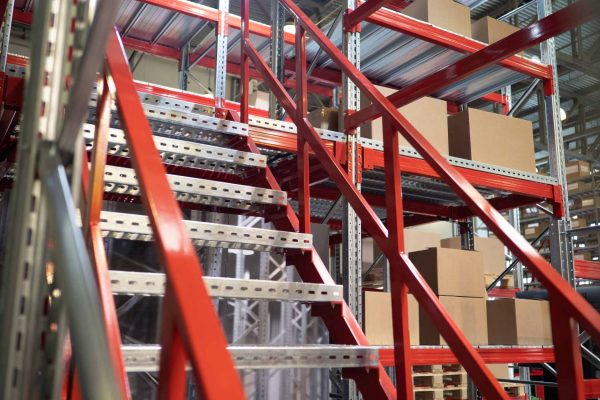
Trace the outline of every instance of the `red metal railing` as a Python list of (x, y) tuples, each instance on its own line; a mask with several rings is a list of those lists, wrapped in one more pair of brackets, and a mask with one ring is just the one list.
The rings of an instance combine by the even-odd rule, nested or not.
[(202, 279), (202, 270), (193, 245), (184, 227), (182, 215), (166, 176), (166, 172), (152, 138), (152, 133), (140, 102), (119, 35), (115, 28), (110, 37), (106, 48), (107, 67), (116, 91), (117, 106), (121, 115), (132, 161), (141, 190), (142, 200), (149, 217), (157, 250), (167, 277), (167, 285), (164, 301), (161, 331), (161, 342), (159, 399), (180, 399), (186, 396), (186, 376), (185, 367), (188, 356), (203, 399), (244, 399), (244, 394), (240, 379), (226, 347), (227, 343), (219, 320)]
[[(242, 82), (247, 75), (249, 59), (263, 75), (265, 81), (296, 124), (301, 141), (306, 139), (321, 164), (360, 217), (365, 228), (385, 254), (391, 265), (392, 308), (394, 319), (395, 359), (400, 398), (412, 398), (411, 382), (408, 378), (411, 373), (411, 351), (406, 330), (407, 319), (405, 295), (408, 287), (425, 310), (484, 396), (491, 399), (507, 399), (506, 394), (485, 365), (484, 361), (467, 340), (403, 251), (402, 230), (402, 210), (398, 147), (398, 130), (442, 178), (528, 268), (549, 291), (556, 362), (559, 370), (558, 380), (563, 394), (583, 399), (584, 393), (576, 320), (596, 339), (600, 339), (600, 316), (529, 244), (479, 193), (455, 168), (450, 165), (398, 111), (393, 103), (382, 95), (344, 56), (302, 11), (290, 0), (280, 1), (296, 19), (297, 31), (308, 33), (373, 103), (372, 110), (366, 118), (384, 115), (384, 159), (388, 192), (387, 206), (389, 231), (384, 226), (338, 162), (326, 148), (317, 133), (304, 116), (303, 105), (296, 105), (262, 59), (249, 39), (249, 30), (243, 29), (242, 58)], [(525, 48), (593, 18), (599, 11), (593, 0), (582, 0), (458, 62), (448, 71), (433, 75), (434, 82), (419, 81), (417, 86), (404, 89), (390, 97), (398, 103), (412, 101), (444, 86), (446, 81), (456, 81), (485, 66), (493, 64)], [(248, 85), (242, 87), (242, 121), (248, 121)], [(246, 26), (249, 19), (249, 0), (243, 0), (242, 19)], [(297, 76), (302, 76), (306, 65), (298, 62)], [(296, 43), (297, 50), (302, 58), (302, 44)], [(361, 120), (355, 117), (355, 126)]]

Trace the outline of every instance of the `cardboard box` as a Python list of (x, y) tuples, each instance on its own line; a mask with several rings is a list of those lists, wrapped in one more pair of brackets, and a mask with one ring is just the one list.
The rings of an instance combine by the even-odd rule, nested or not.
[(249, 96), (249, 106), (259, 109), (268, 111), (270, 102), (269, 99), (269, 93), (267, 92), (257, 90), (250, 93)]
[(571, 221), (571, 228), (574, 228), (572, 229), (587, 227), (588, 224), (586, 218), (581, 217), (577, 216), (574, 216)]
[(471, 37), (471, 31), (470, 8), (451, 0), (417, 0), (402, 10), (402, 13), (409, 16), (432, 24), (436, 26), (464, 36)]
[(576, 260), (592, 261), (593, 257), (591, 252), (590, 251), (586, 251), (584, 252), (578, 252), (574, 254), (573, 258)]
[[(484, 43), (491, 44), (496, 42), (518, 31), (519, 28), (505, 22), (486, 16), (472, 23), (471, 26), (472, 38)], [(520, 52), (519, 55), (523, 55), (523, 52)]]
[(509, 365), (507, 364), (488, 364), (486, 365), (488, 368), (497, 379), (512, 379), (513, 377), (511, 373), (509, 371)]
[[(393, 334), (391, 300), (391, 294), (383, 292), (364, 291), (364, 326), (367, 339), (370, 345), (394, 345)], [(418, 303), (412, 294), (408, 294), (409, 325), (410, 345), (419, 345), (419, 308)]]
[(588, 176), (590, 175), (591, 171), (589, 162), (580, 160), (573, 161), (567, 162), (565, 167), (567, 180), (570, 180)]
[(547, 227), (547, 223), (533, 222), (534, 223), (530, 223), (526, 224), (523, 230), (523, 234), (527, 239), (531, 239), (535, 238), (541, 234), (543, 230)]
[[(486, 308), (486, 300), (483, 298), (465, 297), (445, 296), (439, 296), (440, 301), (447, 310), (454, 321), (462, 331), (471, 344), (476, 345), (487, 345), (488, 327)], [(421, 306), (419, 312), (420, 345), (445, 345), (446, 343), (436, 328)]]
[[(419, 231), (414, 229), (405, 229), (404, 231), (405, 253), (408, 253), (440, 246), (440, 235), (436, 233)], [(381, 253), (381, 251), (372, 238), (363, 238), (362, 243), (362, 255), (363, 271), (367, 268), (371, 266), (375, 259), (377, 259)]]
[(440, 248), (433, 248), (425, 250), (409, 253), (409, 257), (425, 280), (437, 295), (442, 296), (485, 297), (486, 294), (484, 286), (483, 267), (483, 258), (480, 252), (474, 251)]
[(577, 181), (576, 182), (572, 182), (567, 184), (567, 189), (570, 194), (573, 193), (588, 191), (592, 190), (593, 187), (591, 182), (587, 182)]
[(576, 199), (575, 204), (578, 207), (582, 209), (590, 208), (594, 208), (596, 205), (595, 197), (593, 195), (589, 196), (588, 196), (580, 198), (581, 199)]
[(517, 299), (502, 298), (504, 299), (487, 300), (487, 314), (488, 336), (490, 345), (552, 345), (552, 340), (549, 309), (548, 301), (543, 300)]
[[(449, 154), (448, 134), (447, 105), (445, 101), (429, 97), (425, 97), (398, 109), (400, 113), (441, 153), (445, 155)], [(366, 124), (361, 125), (361, 136), (367, 138), (383, 141), (383, 135), (382, 118), (378, 118)], [(395, 92), (395, 90), (380, 86), (376, 86), (386, 97)], [(363, 94), (361, 96), (361, 106), (364, 108), (371, 104), (368, 98)], [(400, 134), (400, 146), (413, 148), (404, 137)]]
[[(474, 249), (482, 254), (483, 260), (483, 268), (484, 274), (493, 274), (497, 275), (504, 271), (506, 267), (504, 244), (499, 240), (495, 238), (481, 237), (474, 237), (475, 246)], [(441, 242), (441, 247), (446, 248), (461, 249), (461, 237), (453, 237), (451, 238), (443, 239)]]
[(308, 119), (311, 124), (316, 128), (338, 131), (338, 108), (324, 107), (326, 108), (321, 108), (311, 111), (308, 115)]
[(462, 158), (498, 166), (532, 173), (536, 173), (532, 125), (531, 121), (502, 115), (475, 109), (467, 109), (448, 117), (449, 148), (451, 156)]

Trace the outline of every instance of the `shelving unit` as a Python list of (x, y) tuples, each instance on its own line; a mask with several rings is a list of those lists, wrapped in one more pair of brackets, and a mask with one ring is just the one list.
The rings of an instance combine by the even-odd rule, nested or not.
[[(570, 286), (578, 275), (571, 256), (563, 148), (558, 117), (555, 62), (552, 37), (598, 15), (591, 0), (582, 0), (549, 17), (550, 1), (539, 1), (540, 23), (489, 46), (406, 16), (375, 1), (346, 1), (342, 27), (329, 38), (290, 0), (275, 2), (295, 18), (296, 36), (283, 32), (283, 18), (272, 27), (249, 19), (250, 1), (241, 0), (241, 16), (234, 15), (227, 0), (219, 0), (217, 9), (183, 0), (125, 0), (119, 6), (114, 30), (99, 17), (110, 15), (105, 1), (96, 12), (98, 24), (70, 31), (72, 15), (85, 16), (85, 5), (51, 0), (32, 14), (31, 1), (14, 1), (13, 20), (33, 27), (31, 59), (8, 56), (0, 131), (9, 132), (4, 141), (19, 144), (3, 163), (3, 187), (11, 187), (16, 225), (6, 265), (10, 266), (7, 311), (8, 328), (0, 336), (0, 346), (8, 351), (0, 366), (0, 398), (53, 397), (59, 392), (101, 398), (130, 398), (130, 377), (158, 372), (157, 391), (159, 398), (178, 398), (197, 390), (203, 397), (236, 399), (253, 390), (256, 398), (266, 398), (269, 370), (291, 369), (282, 379), (281, 399), (289, 397), (295, 369), (311, 369), (317, 385), (305, 385), (297, 390), (329, 392), (329, 368), (342, 371), (331, 380), (345, 398), (413, 398), (412, 366), (460, 362), (486, 399), (507, 397), (484, 363), (557, 363), (560, 394), (593, 394), (598, 382), (581, 378), (577, 322), (597, 340), (600, 336), (599, 314)], [(403, 228), (438, 220), (462, 221), (478, 215), (551, 293), (555, 346), (471, 346), (404, 253)], [(544, 83), (551, 177), (441, 155), (396, 111), (396, 107), (429, 94), (458, 106), (477, 99), (500, 103), (508, 112), (509, 99), (498, 91), (528, 77)], [(396, 346), (370, 346), (361, 329), (361, 235), (370, 234), (384, 251), (390, 267)], [(497, 212), (546, 203), (552, 214), (549, 265)], [(177, 89), (133, 81), (125, 49), (180, 60), (182, 88)], [(306, 120), (306, 96), (311, 84), (327, 93), (342, 85), (344, 98), (345, 132), (314, 129)], [(119, 330), (119, 318), (142, 298), (160, 305), (160, 341), (135, 343)], [(85, 76), (80, 57), (87, 55), (81, 37), (109, 31), (102, 77), (87, 90), (62, 96), (67, 79)], [(409, 346), (405, 303), (408, 289), (426, 309), (450, 346)], [(249, 106), (249, 78), (262, 79), (288, 115), (268, 115)], [(319, 255), (310, 222), (327, 223), (343, 236), (330, 268)], [(215, 97), (204, 96), (184, 90), (189, 65), (215, 68)], [(82, 103), (81, 148), (75, 147), (76, 132), (63, 132), (62, 107), (74, 101)], [(383, 142), (362, 138), (354, 128), (378, 112), (388, 121)], [(241, 103), (225, 99), (226, 73), (241, 76)], [(150, 264), (129, 258), (116, 263), (119, 248), (138, 249), (140, 258), (149, 256), (144, 242), (155, 243)], [(542, 64), (512, 54), (542, 41)], [(385, 99), (372, 83), (397, 87), (400, 93)], [(360, 90), (371, 98), (374, 107), (360, 111)], [(210, 28), (215, 41), (197, 41), (196, 32)], [(77, 278), (86, 283), (84, 301), (77, 303)], [(283, 65), (278, 77), (265, 63), (276, 59)], [(76, 195), (82, 181), (81, 204), (73, 204), (68, 179)], [(399, 130), (417, 150), (398, 146)], [(62, 52), (68, 45), (79, 46), (75, 60)], [(34, 317), (48, 298), (52, 298), (43, 319)], [(6, 110), (25, 116), (18, 127)], [(41, 336), (48, 339), (42, 352), (34, 351)], [(591, 280), (593, 266), (578, 264)], [(65, 348), (73, 347), (73, 359), (65, 360)], [(64, 219), (51, 218), (60, 205)], [(317, 316), (324, 323), (307, 330)], [(295, 88), (295, 102), (284, 88)], [(395, 381), (385, 370), (395, 366)], [(16, 299), (28, 300), (25, 312)], [(93, 338), (96, 352), (86, 351)], [(35, 111), (45, 118), (26, 118)], [(27, 70), (29, 86), (22, 91)], [(459, 70), (453, 77), (442, 71)]]

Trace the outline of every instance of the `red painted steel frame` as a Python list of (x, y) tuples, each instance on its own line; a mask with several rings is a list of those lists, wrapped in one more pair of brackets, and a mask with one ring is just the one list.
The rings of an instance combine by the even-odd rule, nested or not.
[[(413, 385), (408, 308), (408, 287), (400, 273), (396, 263), (390, 263), (390, 278), (392, 309), (393, 332), (395, 351), (397, 398), (409, 400), (413, 397)], [(383, 121), (384, 154), (385, 164), (386, 208), (387, 216), (386, 223), (389, 234), (388, 242), (392, 253), (397, 254), (404, 254), (404, 222), (401, 177), (399, 166), (399, 160), (400, 156), (398, 151), (400, 140), (398, 132), (386, 117)]]
[[(192, 243), (184, 227), (182, 215), (166, 176), (165, 170), (152, 138), (152, 134), (133, 81), (125, 52), (116, 29), (110, 35), (106, 51), (107, 65), (117, 93), (117, 105), (121, 115), (133, 164), (141, 190), (142, 200), (148, 213), (157, 249), (167, 276), (167, 287), (161, 335), (161, 361), (159, 391), (159, 398), (176, 398), (182, 394), (181, 386), (185, 384), (185, 351), (189, 356), (202, 398), (211, 399), (244, 399), (244, 394), (240, 380), (226, 347), (227, 343), (225, 337), (202, 278), (202, 270)], [(173, 365), (167, 365), (167, 361), (172, 361)]]
[[(547, 17), (492, 44), (412, 84), (388, 96), (388, 100), (397, 107), (401, 107), (450, 85), (467, 77), (484, 68), (497, 63), (518, 52), (540, 43), (587, 21), (600, 14), (597, 2), (593, 0), (580, 0), (571, 7), (566, 7)], [(346, 120), (348, 128), (353, 128), (381, 116), (382, 112), (375, 104), (348, 116)]]
[[(548, 290), (554, 302), (561, 301), (564, 308), (559, 311), (567, 313), (566, 320), (574, 318), (596, 339), (600, 339), (600, 316), (530, 245), (477, 191), (469, 182), (452, 167), (398, 111), (343, 55), (297, 6), (289, 0), (282, 0), (287, 9), (293, 14), (309, 34), (358, 86), (390, 121), (452, 188), (503, 242), (531, 271)], [(491, 398), (507, 398), (505, 394), (475, 351), (468, 343), (458, 328), (405, 254), (394, 253), (388, 242), (388, 232), (361, 195), (352, 184), (341, 167), (325, 149), (319, 137), (310, 124), (296, 118), (296, 124), (306, 130), (308, 140), (320, 161), (361, 218), (363, 224), (381, 248), (390, 262), (400, 269), (412, 292), (438, 328), (484, 396)], [(264, 75), (267, 83), (290, 115), (295, 115), (296, 109), (293, 101), (277, 81), (248, 39), (244, 43), (245, 50), (255, 65)], [(594, 2), (583, 0), (568, 7), (572, 11), (562, 13), (582, 21), (594, 13)], [(579, 347), (570, 347), (556, 350), (577, 354)], [(563, 375), (574, 365), (565, 362)], [(554, 319), (553, 324), (560, 326), (560, 321)]]
[(106, 78), (98, 81), (98, 108), (93, 150), (91, 162), (92, 163), (90, 178), (86, 180), (88, 168), (87, 152), (83, 151), (83, 163), (82, 168), (84, 172), (83, 192), (87, 203), (86, 217), (87, 225), (87, 239), (93, 262), (109, 344), (109, 348), (120, 387), (121, 398), (126, 399), (131, 398), (121, 347), (121, 338), (113, 294), (111, 288), (108, 264), (100, 223), (100, 216), (102, 208), (104, 189), (104, 174), (107, 156), (108, 134), (110, 126), (111, 104), (111, 95)]
[[(454, 348), (466, 370), (470, 373), (477, 386), (482, 388), (483, 393), (491, 399), (508, 399), (488, 368), (478, 369), (484, 363), (470, 345), (439, 301), (431, 289), (425, 282), (409, 259), (402, 253), (394, 253), (392, 248), (388, 244), (388, 235), (387, 230), (364, 198), (352, 183), (344, 170), (325, 148), (314, 128), (307, 121), (295, 119), (296, 126), (301, 126), (307, 134), (307, 139), (323, 166), (351, 204), (357, 214), (363, 222), (363, 226), (374, 239), (389, 260), (392, 268), (398, 268), (413, 294), (428, 313), (448, 343)], [(244, 45), (247, 53), (255, 65), (264, 75), (266, 82), (274, 93), (282, 105), (290, 115), (296, 115), (296, 107), (293, 101), (282, 86), (275, 78), (250, 41), (246, 41)], [(303, 23), (308, 32), (312, 34), (309, 23)], [(291, 12), (296, 15), (304, 16), (299, 9)], [(292, 7), (286, 3), (287, 8)], [(400, 264), (405, 268), (399, 268)]]

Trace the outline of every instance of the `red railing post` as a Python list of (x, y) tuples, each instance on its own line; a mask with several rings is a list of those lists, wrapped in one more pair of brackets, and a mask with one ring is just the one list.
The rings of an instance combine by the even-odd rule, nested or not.
[(550, 294), (550, 302), (551, 324), (553, 341), (555, 345), (555, 361), (557, 372), (558, 393), (560, 399), (584, 400), (585, 396), (585, 390), (583, 378), (582, 362), (578, 330), (576, 322), (566, 311), (562, 306), (559, 299), (552, 301), (552, 294)]
[[(162, 313), (162, 319), (160, 335), (161, 343), (158, 395), (157, 398), (161, 400), (180, 399), (186, 399), (186, 372), (185, 370), (187, 359), (182, 339), (177, 327), (176, 316), (176, 304), (173, 300), (173, 290), (167, 285), (163, 302)], [(203, 381), (198, 381), (199, 390), (202, 391)]]
[[(298, 189), (298, 206), (299, 212), (300, 232), (306, 233), (310, 233), (310, 196), (309, 179), (310, 175), (309, 154), (309, 146), (305, 139), (305, 134), (302, 127), (297, 127), (297, 149)], [(297, 109), (296, 119), (307, 119), (307, 99), (308, 95), (307, 90), (306, 53), (306, 40), (305, 29), (300, 25), (296, 23), (295, 59), (296, 57), (296, 87)]]
[[(250, 77), (249, 60), (245, 47), (242, 44), (241, 49), (241, 82), (240, 105), (240, 122), (248, 123), (249, 113), (249, 81)], [(249, 39), (249, 16), (250, 12), (249, 5), (249, 0), (241, 0), (241, 27), (242, 43)]]
[[(402, 267), (396, 258), (389, 261), (390, 284), (392, 305), (393, 339), (394, 337), (397, 397), (402, 400), (413, 400), (413, 383), (408, 313), (408, 289), (399, 271)], [(399, 133), (387, 118), (383, 118), (383, 125), (386, 199), (386, 222), (389, 236), (388, 245), (394, 254), (404, 253), (404, 229), (401, 175), (399, 165)]]

